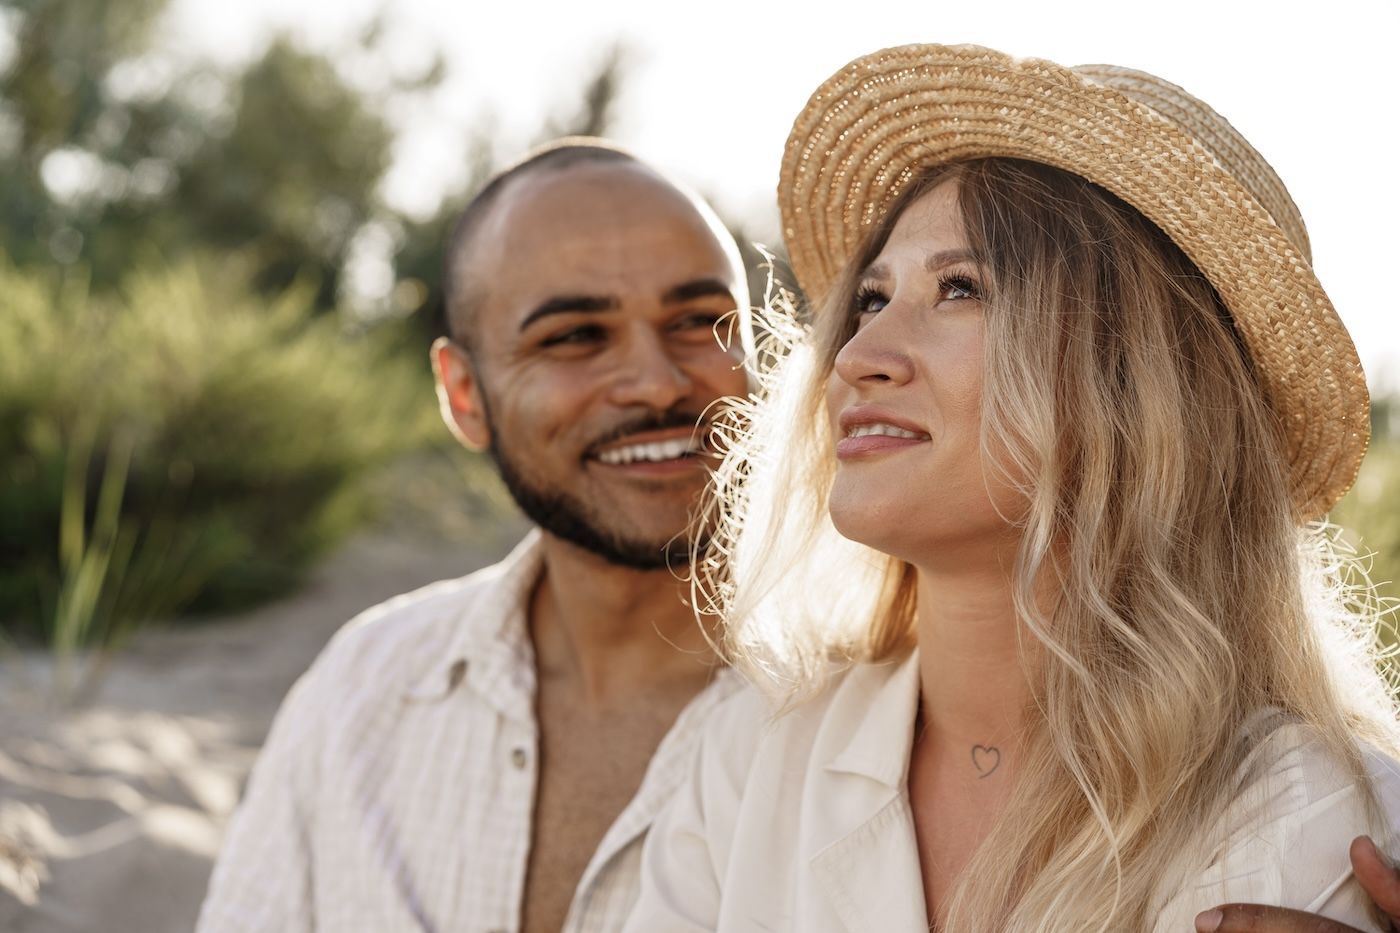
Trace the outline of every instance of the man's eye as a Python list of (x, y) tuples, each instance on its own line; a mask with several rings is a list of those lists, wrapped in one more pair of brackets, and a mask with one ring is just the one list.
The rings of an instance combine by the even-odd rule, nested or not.
[(722, 320), (723, 315), (712, 312), (698, 312), (692, 314), (688, 314), (676, 320), (672, 325), (673, 330), (688, 330), (699, 329), (710, 331)]
[(595, 325), (585, 325), (567, 329), (544, 338), (539, 345), (543, 347), (578, 345), (584, 345), (602, 341), (605, 335), (603, 328)]
[(875, 313), (884, 308), (888, 303), (888, 297), (878, 289), (867, 285), (859, 288), (852, 302), (852, 314), (860, 314)]

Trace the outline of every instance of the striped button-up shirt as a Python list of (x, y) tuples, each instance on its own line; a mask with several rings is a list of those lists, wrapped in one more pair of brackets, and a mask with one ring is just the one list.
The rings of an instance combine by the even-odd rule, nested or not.
[[(505, 561), (468, 577), (439, 583), (372, 608), (343, 629), (293, 689), (274, 722), (215, 869), (199, 922), (199, 931), (508, 931), (519, 930), (538, 768), (534, 662), (525, 611), (542, 566), (538, 533), (532, 533)], [(706, 713), (737, 685), (737, 677), (725, 671), (688, 705), (658, 748), (636, 795), (611, 826), (578, 884), (564, 930), (568, 933), (598, 933), (619, 929), (637, 897), (641, 838), (684, 777)]]

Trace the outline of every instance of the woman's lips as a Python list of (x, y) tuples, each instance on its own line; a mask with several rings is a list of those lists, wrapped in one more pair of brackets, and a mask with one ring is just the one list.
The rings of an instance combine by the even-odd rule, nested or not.
[(912, 438), (896, 436), (872, 434), (841, 439), (836, 445), (836, 457), (842, 460), (907, 449), (928, 442), (929, 438), (925, 436)]
[(843, 411), (838, 419), (843, 436), (836, 444), (836, 453), (838, 460), (902, 450), (930, 441), (931, 437), (918, 426), (892, 412), (870, 406), (854, 406)]

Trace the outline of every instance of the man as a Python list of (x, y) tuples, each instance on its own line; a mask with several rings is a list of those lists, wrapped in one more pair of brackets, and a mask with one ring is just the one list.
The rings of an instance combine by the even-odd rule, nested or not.
[(747, 391), (742, 347), (724, 335), (746, 332), (747, 297), (738, 250), (710, 210), (631, 156), (597, 141), (572, 139), (537, 153), (493, 180), (466, 210), (451, 240), (446, 289), (451, 338), (434, 344), (433, 357), (445, 419), (465, 445), (489, 452), (517, 503), (538, 527), (503, 563), (463, 579), (441, 583), (375, 607), (341, 631), (289, 696), (274, 725), (216, 868), (200, 920), (200, 930), (406, 929), (595, 931), (618, 928), (634, 898), (641, 836), (683, 775), (700, 718), (735, 685), (717, 661), (685, 598), (689, 513), (708, 477), (705, 421), (722, 398)]

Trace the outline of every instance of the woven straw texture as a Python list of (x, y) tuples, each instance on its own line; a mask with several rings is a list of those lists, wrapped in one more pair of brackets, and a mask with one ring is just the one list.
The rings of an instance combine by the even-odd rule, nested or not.
[(1322, 517), (1352, 484), (1369, 441), (1369, 395), (1354, 345), (1312, 270), (1310, 245), (1300, 213), (1272, 168), (1224, 118), (1183, 89), (1146, 73), (1101, 64), (1068, 69), (1041, 59), (1018, 59), (975, 46), (912, 45), (879, 51), (851, 62), (819, 87), (794, 123), (784, 155), (778, 191), (784, 234), (797, 280), (814, 304), (824, 297), (844, 265), (905, 186), (925, 169), (955, 161), (996, 156), (1027, 159), (1071, 171), (1106, 188), (1143, 213), (1173, 239), (1211, 281), (1225, 302), (1253, 359), (1265, 395), (1285, 428), (1294, 503), (1301, 521)]

